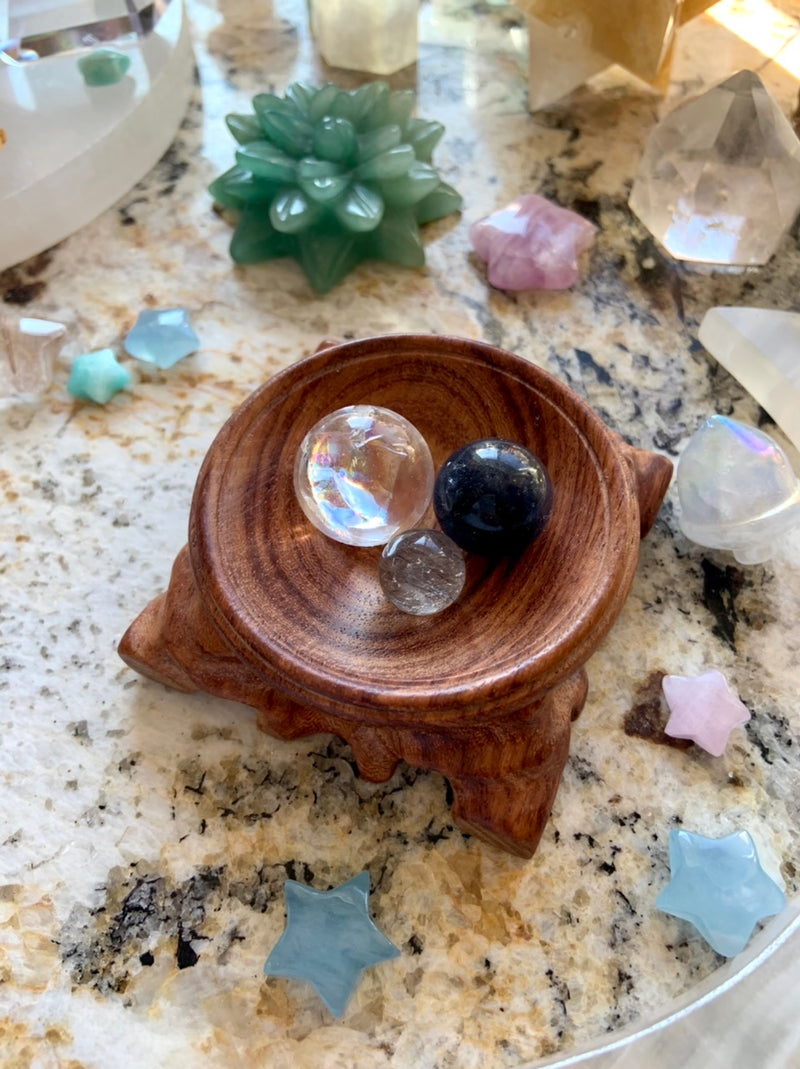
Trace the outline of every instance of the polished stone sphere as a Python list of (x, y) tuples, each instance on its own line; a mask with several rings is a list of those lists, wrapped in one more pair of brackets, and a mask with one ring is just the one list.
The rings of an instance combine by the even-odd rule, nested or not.
[(379, 577), (382, 590), (389, 601), (404, 612), (415, 615), (430, 615), (442, 611), (456, 601), (464, 587), (466, 571), (462, 550), (446, 535), (434, 529), (415, 529), (397, 534), (384, 547), (379, 565)]
[(446, 460), (437, 477), (434, 488), (434, 509), (443, 531), (466, 551), (490, 558), (507, 556), (521, 551), (543, 531), (552, 511), (553, 493), (552, 482), (545, 466), (530, 450), (519, 444), (501, 439), (483, 439), (463, 446)]
[(434, 469), (429, 447), (418, 430), (403, 416), (389, 409), (371, 405), (355, 405), (336, 410), (315, 424), (303, 439), (296, 458), (294, 473), (294, 487), (299, 504), (310, 521), (325, 534), (338, 541), (355, 546), (383, 545), (398, 531), (416, 526), (429, 506), (434, 479)]

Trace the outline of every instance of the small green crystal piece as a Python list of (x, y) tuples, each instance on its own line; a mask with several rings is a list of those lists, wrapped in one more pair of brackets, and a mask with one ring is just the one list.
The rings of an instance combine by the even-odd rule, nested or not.
[(90, 400), (98, 404), (105, 404), (119, 391), (126, 388), (133, 380), (129, 371), (118, 363), (115, 353), (109, 348), (82, 354), (75, 358), (67, 385), (68, 392), (77, 399)]
[(130, 68), (131, 60), (128, 55), (115, 49), (105, 48), (98, 48), (80, 59), (77, 64), (86, 85), (90, 87), (106, 87), (120, 82)]
[(229, 250), (236, 263), (246, 264), (286, 256), (297, 259), (317, 293), (327, 292), (364, 259), (381, 259), (406, 267), (420, 267), (426, 260), (418, 226), (461, 209), (462, 197), (441, 179), (431, 161), (434, 148), (445, 131), (441, 123), (411, 117), (416, 97), (412, 91), (392, 92), (386, 82), (376, 80), (349, 92), (329, 83), (319, 89), (299, 82), (289, 86), (283, 97), (263, 92), (253, 98), (253, 115), (231, 114), (225, 121), (237, 143), (236, 165), (215, 179), (208, 188), (217, 203), (239, 216)]

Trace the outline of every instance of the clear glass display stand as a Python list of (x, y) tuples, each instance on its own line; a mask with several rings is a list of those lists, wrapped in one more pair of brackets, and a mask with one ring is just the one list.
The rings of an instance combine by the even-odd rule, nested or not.
[[(0, 1), (0, 269), (4, 269), (57, 243), (101, 213), (141, 178), (167, 149), (185, 112), (191, 88), (192, 48), (182, 0), (163, 0), (145, 5), (141, 0), (74, 0), (65, 4), (49, 0)], [(115, 85), (87, 86), (77, 62), (98, 47), (115, 49), (129, 57), (130, 67)]]

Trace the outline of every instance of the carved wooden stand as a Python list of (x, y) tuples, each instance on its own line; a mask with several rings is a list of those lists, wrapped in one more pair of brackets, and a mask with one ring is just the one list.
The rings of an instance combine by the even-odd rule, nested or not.
[[(424, 336), (389, 336), (324, 348), (270, 381), (235, 412), (210, 448), (199, 476), (191, 511), (188, 546), (177, 556), (168, 590), (148, 605), (123, 636), (119, 653), (134, 669), (180, 691), (199, 690), (254, 706), (262, 729), (283, 739), (330, 731), (350, 743), (361, 775), (372, 781), (388, 780), (399, 760), (440, 771), (454, 787), (453, 817), (463, 829), (521, 856), (532, 856), (548, 818), (568, 754), (571, 722), (581, 711), (588, 690), (583, 664), (620, 612), (634, 577), (640, 538), (652, 524), (671, 477), (670, 461), (626, 446), (573, 392), (539, 368), (496, 348), (467, 340)], [(470, 559), (466, 589), (458, 603), (435, 618), (406, 617), (382, 598), (377, 579), (378, 550), (358, 550), (329, 540), (312, 528), (293, 499), (293, 460), (304, 433), (323, 415), (343, 405), (369, 402), (395, 409), (414, 422), (429, 442), (437, 466), (458, 446), (480, 437), (504, 437), (524, 443), (542, 458), (553, 477), (556, 507), (547, 530), (519, 559), (492, 566)]]

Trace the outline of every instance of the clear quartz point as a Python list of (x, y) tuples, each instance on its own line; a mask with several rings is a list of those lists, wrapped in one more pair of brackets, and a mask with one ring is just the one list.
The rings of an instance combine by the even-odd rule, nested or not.
[(800, 211), (800, 140), (756, 73), (744, 69), (666, 116), (651, 132), (630, 197), (630, 208), (674, 258), (685, 261), (733, 266), (765, 265)]

